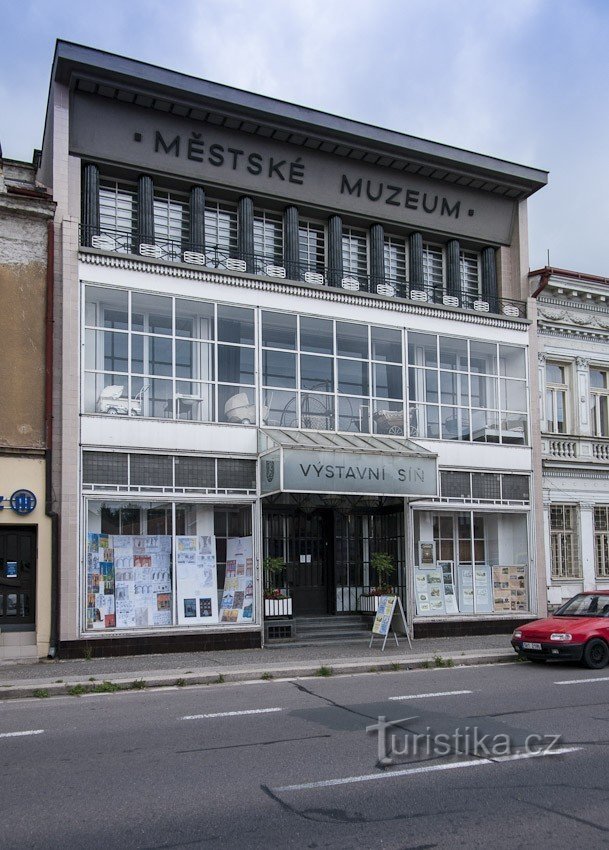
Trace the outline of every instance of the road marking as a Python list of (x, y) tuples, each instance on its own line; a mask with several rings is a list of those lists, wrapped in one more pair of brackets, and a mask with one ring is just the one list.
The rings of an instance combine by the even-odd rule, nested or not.
[(43, 733), (45, 731), (42, 729), (38, 729), (36, 730), (31, 730), (12, 732), (0, 733), (0, 738), (18, 737), (25, 736), (38, 735)]
[(417, 694), (402, 696), (395, 696), (387, 698), (392, 701), (398, 701), (424, 698), (437, 697), (441, 697), (455, 695), (469, 694), (474, 693), (470, 690), (457, 690), (453, 691), (437, 692), (431, 693)]
[(601, 682), (605, 682), (609, 681), (609, 677), (604, 677), (592, 678), (588, 678), (569, 680), (563, 680), (554, 682), (555, 685), (560, 685), (581, 684)]
[(184, 720), (188, 720), (207, 719), (225, 717), (261, 714), (279, 712), (283, 710), (281, 707), (275, 707), (271, 708), (267, 708), (246, 710), (211, 713), (185, 716), (180, 719)]
[(459, 762), (453, 762), (386, 772), (319, 781), (286, 786), (272, 789), (276, 792), (282, 792), (306, 790), (388, 779), (427, 773), (473, 767), (488, 766), (502, 762), (535, 758), (540, 758), (553, 755), (559, 755), (579, 751), (581, 747), (565, 747), (547, 752), (524, 753), (498, 757), (491, 759), (480, 758)]

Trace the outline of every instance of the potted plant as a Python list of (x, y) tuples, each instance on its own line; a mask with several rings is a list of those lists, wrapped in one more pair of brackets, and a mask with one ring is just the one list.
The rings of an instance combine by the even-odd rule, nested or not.
[(263, 560), (265, 590), (264, 591), (264, 609), (265, 617), (292, 617), (292, 602), (287, 588), (277, 587), (278, 579), (285, 569), (285, 563), (283, 559), (279, 557), (272, 557), (268, 556)]
[(371, 587), (368, 592), (361, 594), (359, 601), (360, 605), (360, 611), (364, 612), (373, 613), (377, 611), (379, 602), (381, 596), (394, 594), (395, 590), (393, 586), (389, 583), (389, 578), (395, 571), (395, 566), (393, 557), (389, 554), (385, 552), (377, 552), (372, 555), (370, 562), (371, 567), (375, 571), (378, 583), (375, 587)]

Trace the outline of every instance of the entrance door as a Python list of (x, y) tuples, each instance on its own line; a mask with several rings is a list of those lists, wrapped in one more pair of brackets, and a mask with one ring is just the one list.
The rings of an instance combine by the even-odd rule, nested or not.
[(265, 555), (284, 557), (287, 566), (286, 577), (292, 596), (293, 611), (295, 616), (318, 616), (335, 612), (332, 602), (333, 580), (333, 517), (331, 511), (317, 511), (310, 513), (296, 512), (264, 513), (265, 541)]
[(35, 623), (36, 546), (36, 529), (22, 526), (0, 526), (0, 628), (15, 626), (27, 626)]

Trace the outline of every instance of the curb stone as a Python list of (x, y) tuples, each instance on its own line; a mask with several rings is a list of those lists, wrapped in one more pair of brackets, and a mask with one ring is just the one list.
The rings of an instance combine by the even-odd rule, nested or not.
[[(87, 678), (71, 677), (69, 681), (59, 683), (46, 680), (37, 680), (19, 684), (0, 684), (0, 701), (24, 698), (43, 698), (42, 694), (49, 697), (76, 696), (69, 691), (80, 685), (82, 695), (123, 692), (128, 691), (141, 692), (147, 689), (182, 686), (194, 686), (257, 681), (283, 681), (298, 678), (316, 677), (321, 666), (330, 668), (332, 676), (351, 675), (390, 672), (405, 672), (423, 669), (456, 669), (460, 667), (514, 662), (518, 659), (513, 652), (494, 652), (496, 653), (449, 656), (443, 661), (452, 660), (453, 666), (434, 665), (434, 656), (396, 659), (381, 661), (366, 660), (310, 663), (299, 665), (290, 665), (235, 669), (228, 668), (196, 673), (185, 673), (180, 675), (164, 673), (147, 674), (138, 671), (129, 675), (114, 676), (110, 675), (91, 681)], [(105, 682), (117, 686), (116, 690), (103, 690)]]

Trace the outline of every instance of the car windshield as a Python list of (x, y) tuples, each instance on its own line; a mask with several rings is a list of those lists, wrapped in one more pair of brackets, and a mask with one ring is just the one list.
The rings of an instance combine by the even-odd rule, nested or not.
[(581, 617), (590, 617), (609, 616), (609, 596), (593, 594), (587, 595), (583, 594), (579, 594), (567, 602), (558, 610), (554, 616)]

